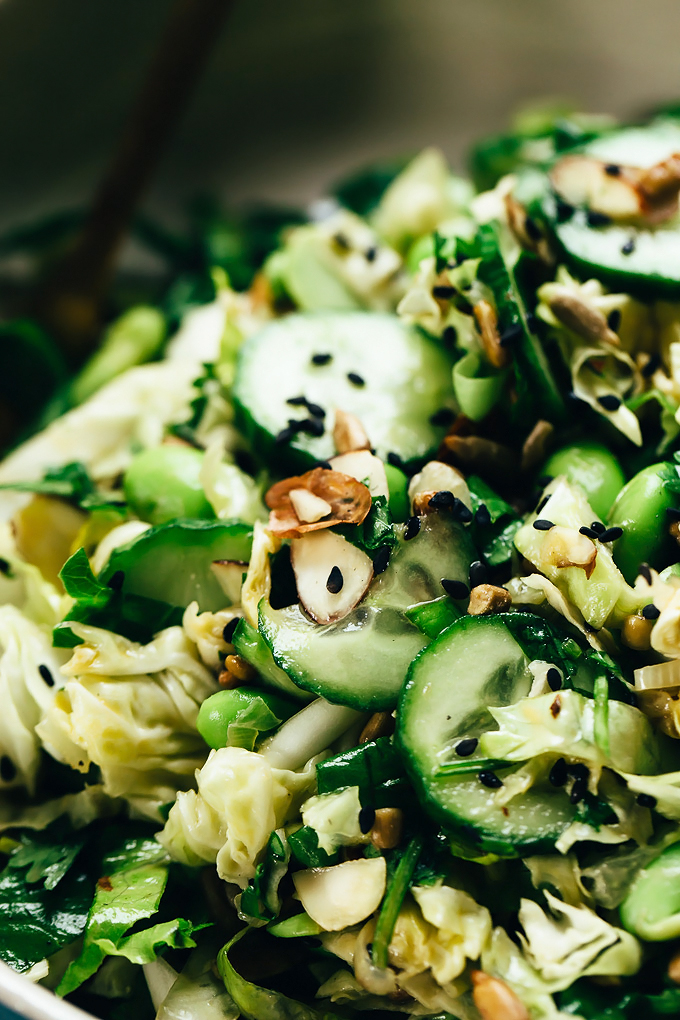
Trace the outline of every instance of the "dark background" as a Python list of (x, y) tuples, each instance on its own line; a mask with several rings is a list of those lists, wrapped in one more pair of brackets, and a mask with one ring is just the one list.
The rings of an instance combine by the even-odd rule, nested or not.
[[(215, 48), (208, 69), (157, 175), (146, 208), (173, 219), (187, 198), (199, 191), (214, 191), (229, 203), (251, 198), (301, 202), (322, 193), (325, 184), (363, 161), (436, 143), (460, 167), (469, 142), (481, 133), (501, 129), (516, 104), (544, 94), (571, 97), (586, 108), (628, 115), (680, 96), (680, 64), (677, 53), (680, 24), (679, 0), (237, 0), (236, 9)], [(56, 208), (82, 202), (101, 173), (169, 8), (169, 0), (0, 0), (0, 230)]]

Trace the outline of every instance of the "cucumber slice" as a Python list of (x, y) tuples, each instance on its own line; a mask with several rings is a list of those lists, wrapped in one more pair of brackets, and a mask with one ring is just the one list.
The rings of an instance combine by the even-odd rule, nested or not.
[[(474, 769), (476, 756), (456, 757), (454, 748), (462, 738), (478, 737), (495, 724), (486, 706), (505, 706), (528, 695), (532, 681), (527, 657), (509, 630), (502, 615), (487, 617), (461, 617), (417, 656), (410, 668), (398, 710), (396, 740), (420, 800), (426, 810), (459, 840), (483, 853), (518, 854), (551, 847), (575, 814), (564, 793), (535, 786), (503, 807), (496, 802), (496, 790), (485, 787), (475, 773), (439, 775), (440, 767), (453, 761)], [(513, 768), (496, 768), (495, 772), (500, 780), (512, 773)]]
[(232, 642), (237, 653), (256, 669), (263, 685), (271, 689), (278, 690), (303, 702), (308, 702), (312, 696), (295, 685), (288, 676), (274, 661), (271, 651), (260, 633), (244, 617), (238, 624), (232, 637)]
[(217, 611), (225, 606), (225, 595), (211, 568), (212, 561), (223, 559), (247, 562), (250, 557), (252, 530), (249, 526), (236, 522), (229, 523), (194, 519), (179, 519), (147, 530), (133, 541), (114, 550), (98, 578), (104, 584), (108, 584), (115, 574), (122, 573), (122, 591), (124, 595), (135, 595), (156, 600), (184, 609), (193, 601), (197, 601), (200, 611)]
[(365, 600), (338, 623), (320, 626), (309, 620), (297, 605), (275, 611), (264, 599), (259, 607), (259, 630), (272, 651), (274, 660), (296, 684), (335, 703), (366, 710), (382, 710), (394, 707), (411, 659), (427, 644), (427, 637), (407, 619), (405, 611), (409, 605), (434, 599), (441, 594), (441, 577), (468, 582), (470, 561), (474, 558), (473, 546), (465, 529), (445, 514), (433, 514), (423, 518), (419, 534), (408, 542), (404, 540), (404, 527), (395, 528), (398, 539), (387, 570), (374, 581)]
[[(388, 453), (396, 453), (404, 462), (419, 461), (437, 447), (446, 429), (433, 426), (428, 418), (442, 406), (454, 406), (451, 373), (452, 364), (447, 354), (415, 328), (405, 326), (396, 317), (377, 313), (351, 312), (343, 313), (292, 314), (268, 326), (245, 342), (240, 353), (233, 393), (238, 424), (265, 459), (270, 461), (278, 470), (303, 470), (316, 460), (326, 460), (336, 453), (331, 435), (336, 407), (359, 416), (380, 458), (386, 459)], [(287, 404), (288, 399), (301, 396), (326, 411), (325, 419), (315, 418), (323, 433), (317, 436), (300, 431), (276, 442), (290, 421), (311, 418), (306, 408)], [(330, 355), (328, 362), (316, 365), (311, 359), (316, 355)]]
[[(649, 298), (659, 297), (677, 300), (680, 295), (680, 235), (677, 217), (655, 227), (641, 227), (614, 224), (592, 227), (588, 223), (586, 210), (579, 209), (561, 222), (555, 195), (546, 195), (542, 203), (542, 210), (562, 251), (565, 261), (580, 278), (597, 277), (613, 289)], [(581, 151), (607, 163), (643, 167), (649, 167), (680, 150), (680, 126), (676, 121), (656, 121), (647, 127), (626, 129), (609, 134), (586, 145)]]

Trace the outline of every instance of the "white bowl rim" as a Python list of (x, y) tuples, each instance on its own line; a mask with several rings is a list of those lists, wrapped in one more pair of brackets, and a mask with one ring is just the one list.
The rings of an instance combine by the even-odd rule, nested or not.
[(30, 981), (23, 975), (15, 971), (4, 963), (0, 962), (0, 1004), (15, 1012), (24, 1020), (93, 1020), (92, 1015), (57, 997), (50, 991)]

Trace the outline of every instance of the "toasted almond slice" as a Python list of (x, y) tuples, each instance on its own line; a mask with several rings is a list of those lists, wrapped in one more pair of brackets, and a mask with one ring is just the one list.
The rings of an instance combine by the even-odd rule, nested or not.
[(371, 444), (363, 425), (357, 416), (337, 408), (335, 418), (333, 430), (333, 438), (338, 455), (358, 450), (370, 450)]
[[(371, 495), (368, 488), (350, 475), (322, 468), (316, 468), (304, 475), (286, 479), (273, 485), (266, 494), (266, 504), (270, 509), (269, 532), (280, 538), (294, 538), (309, 532), (331, 527), (340, 523), (361, 523), (369, 512), (371, 505)], [(323, 519), (306, 523), (300, 520), (291, 501), (290, 492), (298, 489), (306, 489), (331, 506), (331, 512)]]
[(373, 576), (373, 563), (364, 552), (335, 532), (319, 531), (296, 538), (291, 542), (291, 562), (295, 577), (300, 602), (309, 615), (319, 624), (334, 622), (346, 616), (364, 596)]
[(291, 490), (289, 494), (290, 500), (294, 510), (300, 521), (304, 523), (315, 523), (332, 512), (332, 507), (330, 503), (314, 494), (314, 493), (307, 489), (300, 488)]
[(248, 563), (239, 561), (219, 560), (212, 562), (211, 569), (231, 606), (240, 603), (243, 579), (248, 569)]
[(597, 554), (597, 548), (592, 540), (574, 528), (554, 526), (546, 533), (541, 550), (541, 560), (546, 561), (557, 568), (576, 567), (583, 569), (587, 579), (591, 576), (596, 564)]
[(553, 187), (569, 205), (582, 206), (616, 220), (633, 220), (644, 214), (644, 202), (637, 188), (637, 172), (621, 166), (616, 176), (606, 172), (606, 164), (589, 156), (574, 155), (564, 157), (554, 167), (550, 175)]
[(336, 456), (329, 461), (334, 470), (346, 474), (367, 485), (372, 497), (381, 496), (389, 499), (389, 492), (386, 473), (383, 462), (368, 450), (355, 450), (350, 452)]

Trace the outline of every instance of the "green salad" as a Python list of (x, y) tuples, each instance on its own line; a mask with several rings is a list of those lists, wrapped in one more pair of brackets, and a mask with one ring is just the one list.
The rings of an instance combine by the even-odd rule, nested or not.
[(454, 176), (437, 149), (356, 175), (302, 215), (241, 224), (238, 243), (203, 247), (204, 276), (178, 271), (160, 304), (128, 307), (77, 378), (60, 382), (37, 430), (0, 463), (0, 959), (104, 1020), (354, 1020), (365, 1012), (460, 1020), (629, 1019), (680, 1015), (680, 121), (672, 109), (641, 126), (576, 114), (525, 117), (511, 134), (486, 140), (471, 155), (472, 180)]

